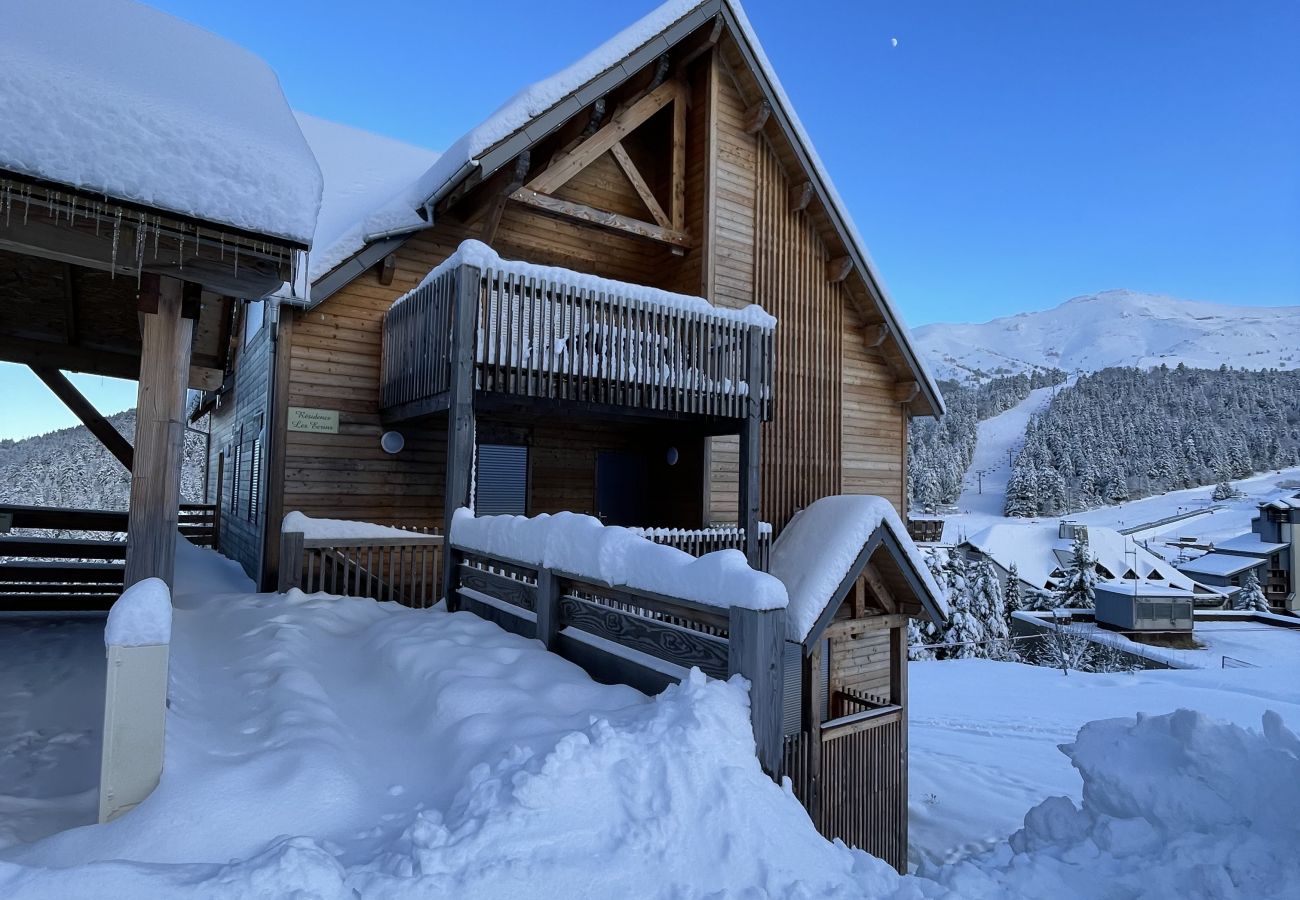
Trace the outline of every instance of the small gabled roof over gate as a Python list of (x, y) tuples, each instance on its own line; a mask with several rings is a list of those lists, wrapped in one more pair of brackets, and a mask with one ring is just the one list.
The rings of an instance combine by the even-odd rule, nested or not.
[(772, 547), (770, 572), (785, 584), (790, 598), (787, 610), (787, 640), (809, 647), (817, 642), (859, 579), (863, 579), (882, 612), (944, 621), (949, 613), (943, 595), (891, 504), (883, 498), (863, 495), (840, 495), (821, 498), (794, 516)]

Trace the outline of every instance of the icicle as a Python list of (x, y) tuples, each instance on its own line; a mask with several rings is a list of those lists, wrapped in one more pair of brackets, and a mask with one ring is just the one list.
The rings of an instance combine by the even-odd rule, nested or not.
[(138, 217), (138, 223), (136, 231), (135, 250), (135, 263), (137, 278), (137, 288), (141, 286), (143, 261), (147, 236), (148, 220), (146, 214), (141, 213)]
[(0, 206), (4, 208), (6, 226), (10, 225), (10, 215), (12, 208), (12, 195), (9, 182), (5, 180), (3, 190), (3, 197), (0, 201)]
[(224, 232), (219, 235), (219, 239), (220, 259), (224, 262)]
[(121, 218), (121, 211), (119, 208), (115, 213), (113, 224), (111, 259), (111, 272), (113, 277), (115, 277), (116, 271), (116, 261), (120, 234)]
[(153, 256), (155, 260), (158, 258), (159, 248), (159, 240), (161, 229), (161, 219), (160, 215), (155, 217), (153, 232)]
[(72, 196), (70, 200), (69, 223), (70, 226), (75, 226), (76, 206), (76, 197)]
[(239, 256), (239, 248), (237, 243), (234, 248), (234, 275), (237, 279), (238, 276)]
[(28, 220), (28, 215), (30, 207), (30, 188), (24, 187), (23, 191), (24, 205), (25, 203), (24, 209), (23, 224), (26, 225)]
[(184, 246), (185, 238), (184, 226), (182, 225), (179, 230), (178, 243), (178, 263), (181, 270), (183, 271)]

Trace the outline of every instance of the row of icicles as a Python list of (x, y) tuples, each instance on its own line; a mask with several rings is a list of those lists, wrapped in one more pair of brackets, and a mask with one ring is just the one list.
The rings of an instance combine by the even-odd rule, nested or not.
[[(17, 204), (21, 205), (22, 224), (26, 226), (32, 206), (43, 207), (56, 224), (66, 219), (69, 227), (75, 226), (78, 217), (93, 220), (97, 237), (103, 224), (112, 223), (111, 273), (116, 276), (123, 221), (134, 230), (133, 267), (139, 283), (147, 249), (152, 243), (152, 260), (159, 260), (160, 236), (165, 233), (176, 242), (176, 265), (183, 271), (188, 245), (190, 258), (197, 257), (203, 246), (216, 247), (223, 262), (227, 250), (223, 232), (217, 231), (215, 237), (203, 238), (199, 227), (173, 222), (163, 225), (162, 216), (128, 210), (108, 201), (89, 200), (74, 194), (50, 191), (34, 198), (30, 185), (3, 180), (0, 184), (0, 214), (6, 226), (10, 225)], [(296, 282), (297, 254), (262, 241), (245, 241), (246, 248), (255, 254), (281, 262), (287, 257), (294, 269), (291, 279)], [(232, 243), (234, 275), (238, 277), (241, 244)]]

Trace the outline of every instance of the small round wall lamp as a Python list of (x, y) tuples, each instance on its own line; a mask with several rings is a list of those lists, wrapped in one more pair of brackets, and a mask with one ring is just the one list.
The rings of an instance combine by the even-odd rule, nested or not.
[(389, 454), (398, 454), (404, 447), (404, 437), (400, 432), (394, 431), (386, 431), (381, 437), (380, 443), (383, 451)]
[(669, 466), (675, 466), (679, 460), (679, 450), (675, 447), (669, 447), (666, 453), (666, 461)]

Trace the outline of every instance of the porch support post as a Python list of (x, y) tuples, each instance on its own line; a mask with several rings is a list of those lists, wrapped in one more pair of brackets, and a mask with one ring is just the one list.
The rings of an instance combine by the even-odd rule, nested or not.
[(821, 829), (821, 784), (820, 773), (821, 763), (822, 687), (821, 683), (822, 655), (822, 640), (819, 638), (801, 654), (801, 729), (806, 732), (809, 743), (807, 777), (808, 795), (804, 798), (804, 804), (815, 827)]
[(729, 675), (741, 674), (750, 682), (750, 713), (758, 759), (764, 771), (777, 780), (781, 777), (783, 734), (782, 702), (784, 678), (785, 609), (757, 610), (731, 606), (729, 613)]
[(744, 530), (744, 551), (750, 566), (759, 570), (762, 566), (759, 535), (761, 481), (761, 423), (762, 347), (762, 330), (752, 325), (748, 331), (746, 377), (749, 392), (746, 397), (745, 416), (741, 424), (739, 456), (739, 524)]
[(479, 268), (463, 265), (458, 268), (454, 305), (451, 347), (451, 368), (446, 459), (446, 487), (444, 499), (444, 533), (443, 576), (444, 596), (449, 612), (455, 608), (456, 586), (455, 575), (459, 561), (451, 540), (451, 526), (454, 513), (460, 507), (472, 507), (472, 476), (476, 444), (474, 403), (475, 360), (475, 335), (478, 316), (481, 276)]
[(148, 577), (159, 577), (172, 588), (180, 495), (181, 461), (185, 429), (184, 405), (194, 321), (182, 309), (188, 299), (194, 307), (200, 287), (170, 277), (145, 275), (141, 284), (142, 339), (125, 568), (126, 588)]

